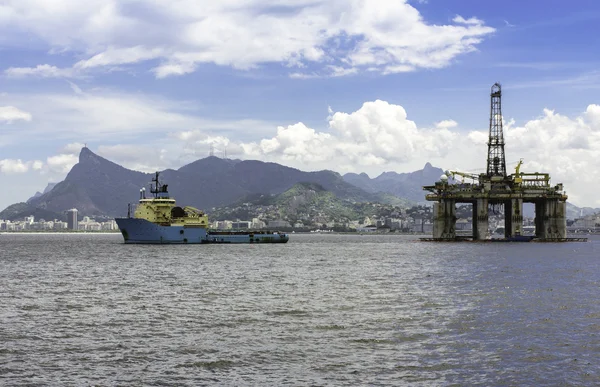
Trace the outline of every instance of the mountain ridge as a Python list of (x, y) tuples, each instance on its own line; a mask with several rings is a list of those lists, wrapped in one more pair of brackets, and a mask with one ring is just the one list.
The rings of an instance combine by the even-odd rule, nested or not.
[(269, 196), (261, 195), (247, 198), (231, 205), (216, 209), (211, 216), (214, 220), (248, 220), (261, 216), (268, 220), (284, 220), (293, 225), (299, 222), (304, 227), (315, 226), (319, 227), (324, 223), (333, 222), (339, 228), (345, 228), (348, 222), (363, 220), (367, 217), (400, 216), (402, 209), (391, 204), (385, 205), (361, 202), (352, 202), (341, 199), (316, 182), (300, 182), (280, 194)]
[[(368, 192), (346, 181), (339, 173), (328, 170), (308, 172), (274, 163), (255, 160), (240, 160), (222, 159), (211, 156), (187, 164), (177, 169), (167, 169), (161, 172), (161, 181), (168, 184), (170, 193), (181, 205), (189, 205), (209, 211), (213, 208), (229, 204), (245, 196), (258, 193), (272, 195), (282, 193), (297, 183), (303, 182), (317, 183), (341, 199), (359, 202), (378, 201), (407, 202), (386, 194)], [(78, 208), (80, 215), (117, 217), (126, 215), (127, 204), (138, 201), (140, 188), (147, 187), (151, 181), (153, 174), (130, 170), (94, 153), (85, 146), (80, 153), (78, 163), (73, 166), (63, 181), (58, 183), (44, 194), (30, 198), (26, 206), (18, 206), (24, 216), (37, 209), (59, 214), (71, 208)], [(12, 211), (11, 216), (21, 216)], [(5, 217), (2, 211), (0, 217)]]
[(344, 180), (371, 193), (380, 192), (391, 194), (398, 197), (402, 197), (415, 202), (424, 202), (424, 193), (422, 186), (429, 185), (437, 181), (444, 172), (442, 168), (433, 167), (428, 161), (423, 169), (411, 172), (404, 173), (390, 172), (384, 172), (372, 179), (367, 174), (363, 173), (358, 174), (354, 173), (347, 173), (343, 176)]
[[(289, 189), (295, 184), (303, 182), (317, 184), (327, 191), (344, 200), (358, 202), (376, 202), (407, 207), (424, 200), (423, 185), (429, 185), (438, 180), (443, 170), (426, 163), (423, 169), (407, 173), (385, 172), (372, 179), (365, 173), (348, 173), (344, 175), (328, 170), (308, 172), (274, 163), (251, 160), (224, 159), (211, 156), (188, 163), (178, 169), (167, 169), (161, 172), (161, 180), (169, 185), (170, 194), (182, 205), (192, 205), (210, 213), (212, 209), (228, 205), (237, 201), (262, 195), (277, 195)], [(154, 174), (130, 170), (96, 154), (84, 146), (80, 152), (79, 161), (69, 172), (64, 181), (57, 183), (49, 183), (43, 193), (30, 198), (25, 202), (12, 204), (0, 212), (0, 219), (16, 220), (33, 214), (36, 218), (53, 219), (65, 219), (65, 211), (71, 208), (77, 208), (80, 215), (107, 217), (125, 216), (128, 204), (138, 201), (140, 187), (147, 187)], [(600, 211), (592, 208), (580, 208), (568, 202), (568, 211), (570, 219)]]

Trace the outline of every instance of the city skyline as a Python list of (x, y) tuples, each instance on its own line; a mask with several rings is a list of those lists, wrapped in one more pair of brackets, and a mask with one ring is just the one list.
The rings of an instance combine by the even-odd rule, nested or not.
[(559, 1), (547, 1), (543, 7), (510, 0), (501, 4), (451, 1), (282, 1), (276, 8), (263, 1), (225, 1), (209, 4), (183, 0), (171, 2), (77, 1), (7, 0), (0, 7), (0, 175), (7, 189), (0, 201), (0, 208), (25, 200), (51, 182), (61, 181), (74, 164), (84, 143), (96, 153), (126, 167), (147, 172), (179, 167), (208, 155), (211, 149), (232, 158), (271, 161), (303, 170), (331, 169), (340, 172), (367, 172), (372, 178), (385, 171), (408, 172), (422, 168), (427, 161), (440, 168), (479, 172), (485, 168), (490, 88), (495, 81), (503, 85), (503, 110), (508, 174), (513, 172), (518, 159), (524, 158), (523, 171), (550, 172), (553, 183), (563, 182), (570, 201), (578, 206), (599, 207), (600, 174), (595, 167), (600, 150), (600, 102), (595, 94), (600, 84), (596, 36), (600, 7), (591, 1), (578, 1), (577, 6)]

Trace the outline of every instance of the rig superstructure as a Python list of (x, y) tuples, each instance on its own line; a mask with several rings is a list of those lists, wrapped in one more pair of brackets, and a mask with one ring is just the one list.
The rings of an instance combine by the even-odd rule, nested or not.
[[(491, 102), (487, 165), (486, 172), (479, 175), (455, 171), (447, 171), (433, 186), (424, 186), (423, 189), (430, 192), (426, 195), (426, 200), (435, 202), (433, 209), (433, 240), (456, 240), (456, 203), (472, 203), (473, 240), (489, 240), (488, 224), (489, 208), (503, 207), (505, 220), (505, 240), (517, 240), (523, 237), (523, 203), (535, 203), (535, 236), (538, 240), (555, 241), (567, 240), (566, 229), (566, 195), (561, 184), (551, 185), (549, 173), (529, 173), (521, 172), (522, 158), (517, 165), (513, 174), (507, 176), (502, 123), (501, 102), (501, 84), (495, 83), (491, 89)], [(461, 176), (461, 183), (457, 182), (456, 176)], [(471, 181), (465, 184), (465, 178)]]

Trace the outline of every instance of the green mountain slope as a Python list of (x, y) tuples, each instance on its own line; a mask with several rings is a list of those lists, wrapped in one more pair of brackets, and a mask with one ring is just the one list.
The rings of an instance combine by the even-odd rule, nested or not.
[(250, 220), (254, 218), (259, 218), (265, 221), (280, 219), (286, 220), (292, 224), (300, 222), (305, 225), (329, 223), (343, 224), (354, 221), (361, 221), (366, 217), (392, 216), (400, 213), (405, 206), (367, 202), (356, 202), (339, 198), (319, 184), (308, 182), (302, 182), (295, 185), (288, 190), (278, 195), (251, 195), (232, 205), (218, 208), (210, 212), (210, 220)]

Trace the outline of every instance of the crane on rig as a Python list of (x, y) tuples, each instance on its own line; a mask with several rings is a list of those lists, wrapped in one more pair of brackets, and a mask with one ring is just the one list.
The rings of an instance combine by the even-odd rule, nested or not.
[(456, 180), (456, 176), (460, 176), (462, 178), (460, 182), (464, 183), (464, 178), (472, 180), (475, 183), (479, 181), (479, 175), (471, 173), (465, 172), (455, 171), (449, 170), (445, 172), (447, 177), (451, 177)]
[(523, 179), (520, 172), (520, 168), (523, 163), (523, 159), (521, 158), (515, 168), (514, 181), (515, 185), (519, 185), (522, 183)]

